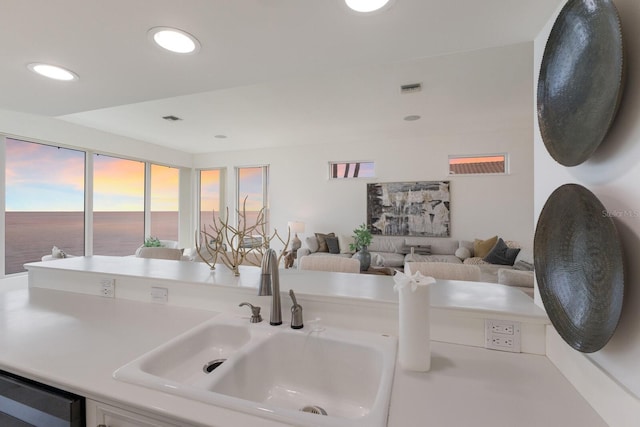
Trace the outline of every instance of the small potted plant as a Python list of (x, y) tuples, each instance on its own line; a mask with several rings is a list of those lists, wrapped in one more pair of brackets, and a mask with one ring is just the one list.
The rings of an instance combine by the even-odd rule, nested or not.
[(143, 246), (146, 247), (161, 247), (162, 245), (160, 241), (157, 237), (149, 237), (145, 239)]
[(357, 251), (354, 257), (360, 261), (360, 271), (366, 271), (370, 266), (371, 260), (371, 256), (367, 249), (372, 240), (372, 234), (364, 223), (357, 228), (353, 230), (354, 234), (353, 237), (355, 242), (350, 244), (350, 249), (353, 251)]

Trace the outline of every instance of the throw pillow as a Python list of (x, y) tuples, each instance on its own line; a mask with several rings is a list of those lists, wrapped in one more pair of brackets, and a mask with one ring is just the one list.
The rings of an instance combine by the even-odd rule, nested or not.
[(64, 251), (60, 249), (56, 246), (53, 246), (52, 251), (52, 258), (66, 258), (66, 255)]
[(495, 245), (499, 237), (495, 236), (485, 240), (475, 239), (474, 242), (474, 256), (477, 257), (484, 258), (491, 250)]
[(317, 252), (319, 248), (318, 244), (318, 240), (315, 236), (310, 236), (305, 238), (305, 244), (312, 254), (313, 253)]
[(520, 248), (509, 248), (506, 244), (502, 238), (500, 238), (495, 245), (491, 250), (483, 259), (483, 260), (492, 264), (505, 265), (513, 265), (517, 256), (520, 251)]
[(466, 259), (471, 257), (471, 254), (469, 249), (465, 247), (459, 247), (455, 252), (455, 256), (464, 261)]
[(328, 252), (331, 254), (340, 254), (340, 249), (338, 237), (327, 236), (325, 240), (328, 248)]
[(318, 251), (316, 252), (329, 252), (326, 240), (327, 237), (335, 237), (335, 233), (322, 234), (324, 233), (315, 233), (315, 235), (318, 241)]
[(338, 242), (341, 254), (353, 254), (355, 251), (350, 250), (350, 244), (354, 244), (355, 243), (355, 239), (351, 236), (343, 235), (338, 235)]

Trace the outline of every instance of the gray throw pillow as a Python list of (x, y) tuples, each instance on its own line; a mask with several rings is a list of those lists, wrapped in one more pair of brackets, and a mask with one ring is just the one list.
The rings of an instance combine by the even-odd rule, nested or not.
[(339, 254), (340, 252), (339, 242), (338, 237), (328, 236), (325, 238), (328, 249), (328, 252), (332, 254)]
[(502, 238), (499, 238), (495, 245), (487, 255), (482, 259), (486, 262), (493, 264), (503, 265), (507, 265), (512, 266), (520, 250), (519, 248), (509, 248), (506, 244)]

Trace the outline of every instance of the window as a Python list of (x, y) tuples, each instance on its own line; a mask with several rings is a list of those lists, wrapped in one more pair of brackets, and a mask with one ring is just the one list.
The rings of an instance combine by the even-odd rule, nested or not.
[(268, 205), (267, 201), (268, 173), (268, 166), (260, 166), (258, 167), (242, 167), (236, 169), (237, 175), (237, 209), (241, 214), (245, 208), (246, 212), (245, 224), (242, 223), (243, 218), (238, 217), (238, 223), (240, 227), (246, 226), (250, 227), (255, 225), (260, 211), (264, 208), (265, 233), (268, 231)]
[(449, 156), (449, 175), (468, 175), (491, 174), (508, 174), (508, 169), (507, 154), (493, 154), (491, 155), (487, 155)]
[(84, 236), (85, 152), (7, 138), (5, 148), (6, 157), (5, 172), (6, 184), (5, 205), (5, 275), (24, 271), (23, 264), (29, 262), (40, 261), (43, 255), (50, 254), (54, 245), (69, 254), (84, 255)]
[(96, 154), (94, 158), (93, 195), (93, 253), (99, 255), (131, 255), (144, 241), (144, 213), (145, 163), (138, 161), (129, 160)]
[(179, 169), (155, 164), (151, 164), (150, 167), (150, 235), (165, 240), (178, 240), (179, 228)]
[(213, 211), (218, 218), (222, 208), (221, 202), (222, 172), (220, 169), (213, 169), (211, 170), (201, 170), (200, 173), (199, 224), (200, 229), (204, 231), (211, 232), (211, 227), (213, 224)]
[[(4, 275), (24, 272), (23, 264), (41, 260), (43, 256), (51, 254), (54, 245), (70, 256), (90, 254), (122, 256), (132, 255), (148, 235), (168, 240), (179, 240), (179, 211), (180, 169), (172, 167), (90, 153), (86, 151), (65, 148), (0, 136), (0, 144), (4, 153), (5, 177), (5, 230)], [(93, 210), (85, 210), (88, 205)]]
[(329, 162), (330, 178), (333, 179), (360, 178), (371, 178), (375, 177), (375, 162)]

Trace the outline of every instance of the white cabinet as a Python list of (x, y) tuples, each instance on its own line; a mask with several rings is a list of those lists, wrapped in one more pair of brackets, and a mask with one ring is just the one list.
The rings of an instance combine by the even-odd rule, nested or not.
[(178, 425), (148, 416), (88, 399), (86, 399), (86, 413), (87, 427), (157, 427), (189, 427), (182, 423)]

